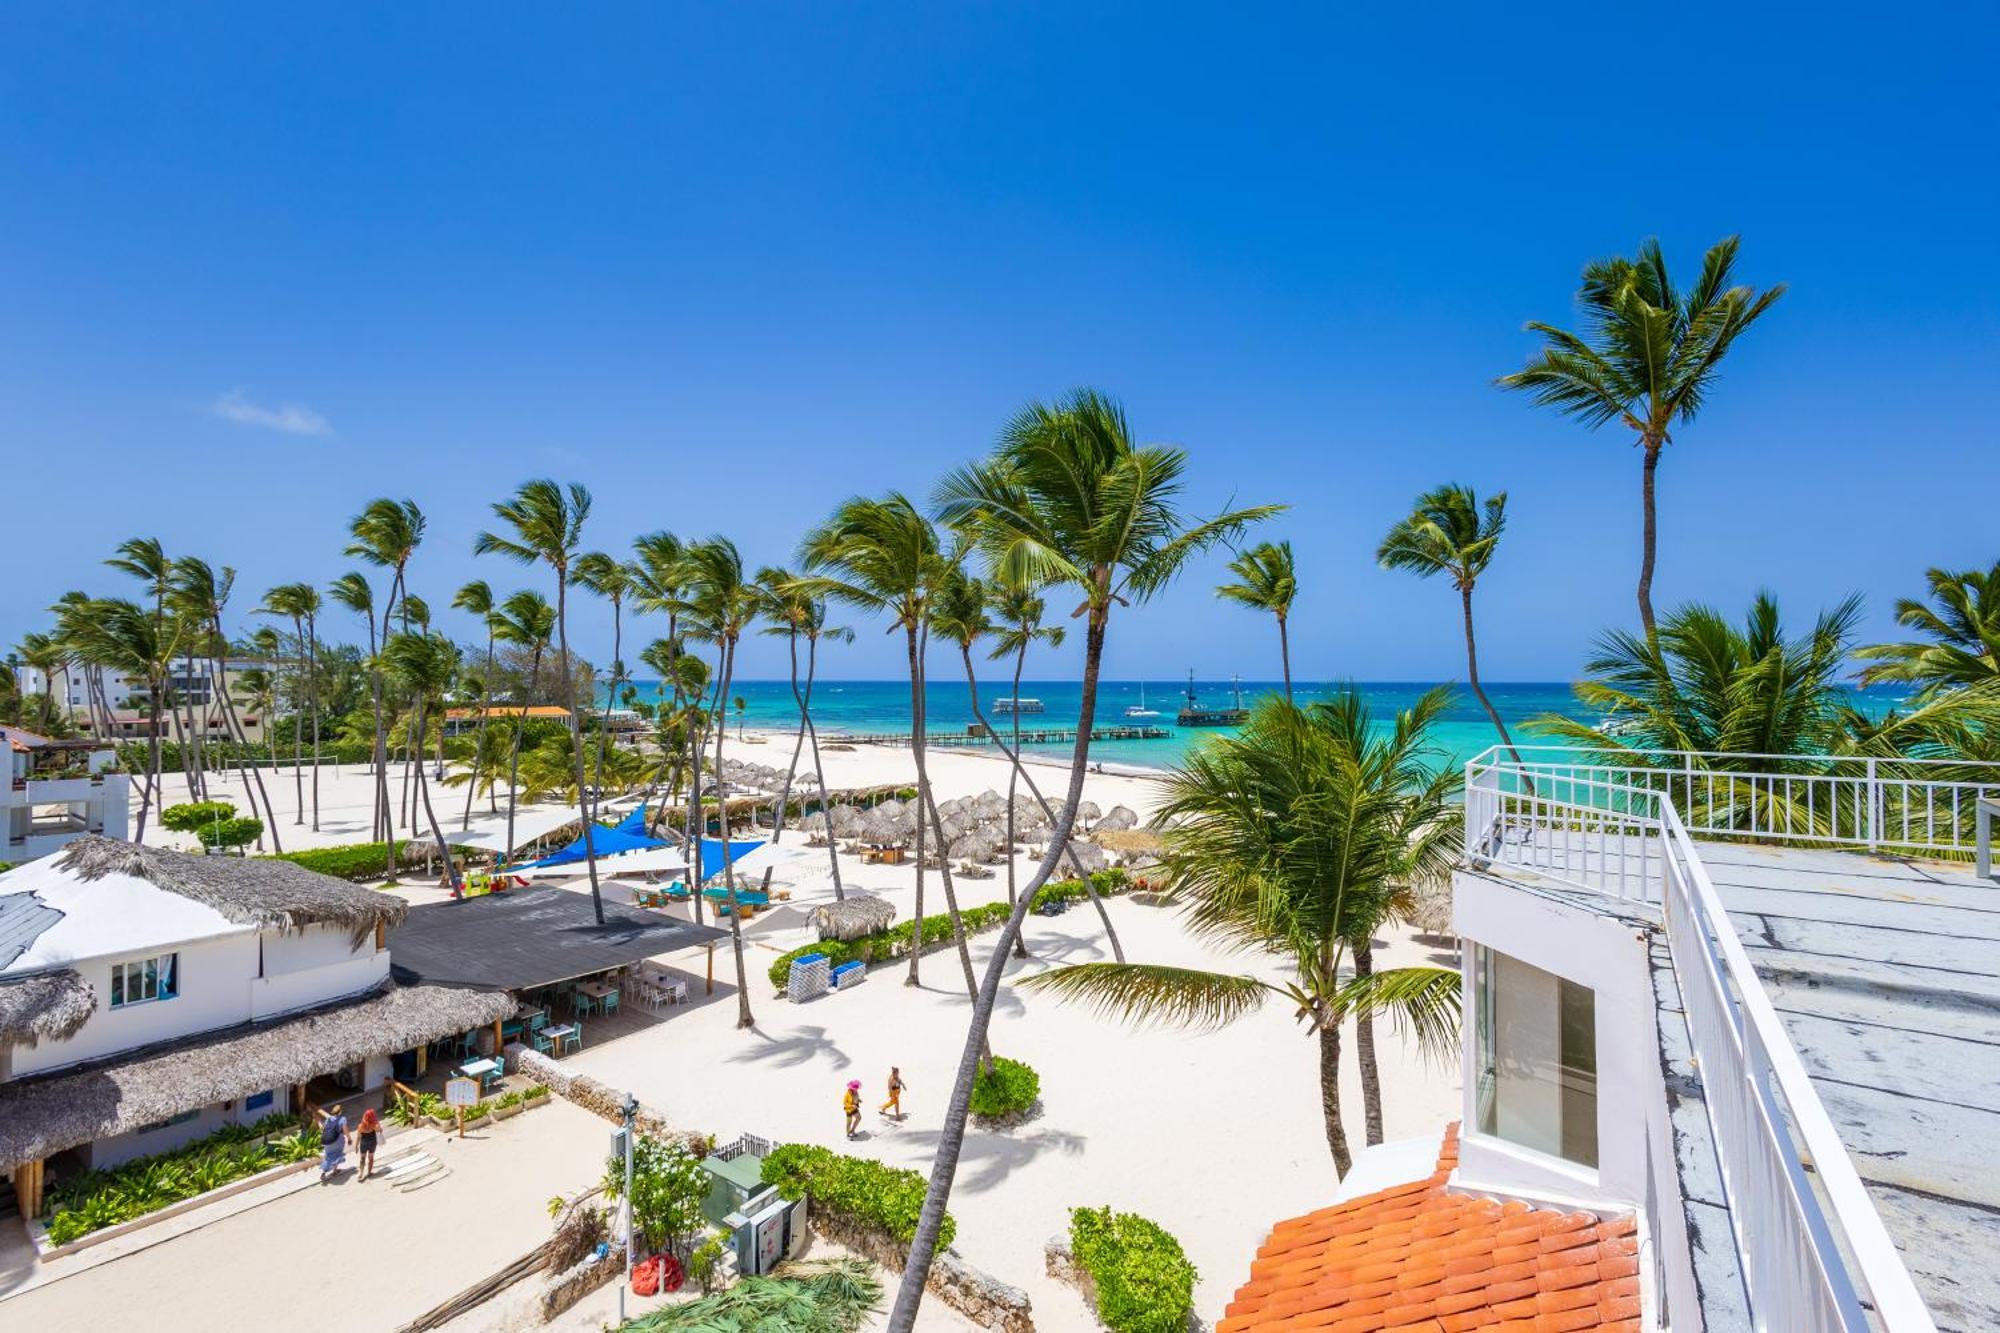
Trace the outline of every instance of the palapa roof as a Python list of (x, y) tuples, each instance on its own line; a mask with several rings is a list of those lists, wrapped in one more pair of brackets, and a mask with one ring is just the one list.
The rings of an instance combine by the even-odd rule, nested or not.
[(1133, 828), (1129, 829), (1101, 829), (1092, 834), (1092, 841), (1106, 850), (1127, 854), (1159, 855), (1165, 851), (1166, 844), (1161, 834), (1154, 830)]
[(61, 1040), (73, 1035), (96, 1009), (96, 996), (90, 984), (74, 970), (62, 970), (0, 980), (0, 1048), (15, 1044), (34, 1046), (42, 1039)]
[(389, 940), (393, 976), (404, 982), (521, 990), (600, 973), (691, 946), (728, 938), (727, 930), (612, 902), (603, 903), (603, 923), (597, 922), (589, 894), (562, 888), (537, 886), (415, 907)]
[(266, 1090), (306, 1082), (371, 1057), (403, 1050), (504, 1019), (514, 1013), (515, 1001), (503, 992), (430, 985), (401, 986), (390, 983), (376, 991), (291, 1016), (153, 1046), (79, 1068), (0, 1083), (0, 1169), (194, 1110)]
[(886, 929), (893, 923), (896, 914), (894, 906), (882, 898), (864, 894), (852, 894), (843, 899), (814, 908), (813, 919), (821, 939), (851, 941)]

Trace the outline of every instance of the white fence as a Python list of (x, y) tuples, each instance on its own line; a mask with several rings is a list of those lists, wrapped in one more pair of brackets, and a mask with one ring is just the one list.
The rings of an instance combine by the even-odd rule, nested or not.
[[(1466, 853), (1471, 864), (1520, 866), (1540, 876), (1624, 899), (1660, 905), (1712, 1127), (1756, 1328), (1853, 1333), (1879, 1327), (1898, 1333), (1932, 1333), (1933, 1323), (1726, 914), (1669, 784), (1706, 795), (1705, 774), (1669, 769), (1667, 782), (1623, 782), (1624, 775), (1661, 773), (1585, 762), (1503, 763), (1490, 751), (1466, 769)], [(1876, 784), (1908, 780), (1871, 772), (1858, 779), (1832, 774), (1812, 779), (1867, 810), (1884, 791)], [(1785, 773), (1725, 775), (1769, 793)], [(1741, 836), (1750, 831), (1732, 824), (1721, 831)], [(1830, 834), (1815, 841), (1856, 841)]]

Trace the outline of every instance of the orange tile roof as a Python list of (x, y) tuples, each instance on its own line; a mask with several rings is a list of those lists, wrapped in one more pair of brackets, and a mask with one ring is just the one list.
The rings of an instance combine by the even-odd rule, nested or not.
[(1636, 1221), (1630, 1214), (1613, 1219), (1455, 1193), (1445, 1187), (1458, 1157), (1458, 1126), (1447, 1129), (1433, 1176), (1353, 1199), (1277, 1225), (1253, 1262), (1250, 1277), (1228, 1307), (1215, 1333), (1269, 1333), (1307, 1329), (1333, 1333), (1463, 1333), (1472, 1330), (1536, 1333), (1599, 1329), (1635, 1333), (1641, 1328)]
[[(567, 718), (570, 712), (559, 706), (547, 705), (521, 706), (495, 705), (484, 710), (485, 714), (492, 717)], [(451, 720), (463, 720), (480, 716), (482, 710), (476, 706), (447, 709), (446, 717)]]

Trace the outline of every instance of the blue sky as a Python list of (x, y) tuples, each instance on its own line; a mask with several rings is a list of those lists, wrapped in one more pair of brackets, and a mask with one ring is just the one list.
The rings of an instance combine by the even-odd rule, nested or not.
[[(143, 532), (240, 570), (243, 610), (271, 583), (338, 574), (346, 519), (375, 494), (415, 496), (432, 518), (412, 586), (438, 606), (468, 576), (509, 588), (525, 576), (469, 550), (488, 503), (531, 475), (584, 480), (597, 494), (591, 543), (618, 548), (640, 531), (729, 532), (755, 561), (789, 558), (797, 533), (853, 490), (927, 490), (943, 468), (980, 452), (1019, 403), (1089, 382), (1123, 398), (1141, 435), (1192, 451), (1191, 508), (1280, 500), (1303, 567), (1293, 653), (1302, 677), (1443, 678), (1463, 671), (1451, 591), (1373, 568), (1374, 543), (1417, 491), (1447, 479), (1511, 493), (1512, 529), (1481, 591), (1482, 665), (1492, 679), (1569, 679), (1600, 628), (1634, 621), (1639, 459), (1618, 431), (1590, 432), (1490, 387), (1532, 350), (1524, 319), (1566, 322), (1580, 265), (1656, 234), (1684, 270), (1722, 234), (1743, 234), (1743, 278), (1792, 290), (1731, 357), (1725, 381), (1662, 464), (1660, 602), (1700, 597), (1734, 609), (1768, 585), (1798, 618), (1855, 590), (1868, 597), (1872, 635), (1929, 564), (1992, 562), (2000, 385), (1993, 10), (1727, 9), (1072, 6), (76, 6), (0, 9), (0, 426), (11, 498), (0, 632), (11, 645), (65, 588), (117, 589), (96, 563), (120, 537)], [(1108, 666), (1115, 675), (1271, 674), (1269, 625), (1212, 599), (1219, 560), (1117, 628)], [(900, 669), (893, 645), (871, 632), (827, 666), (863, 678)], [(608, 657), (608, 615), (577, 614), (581, 650)], [(745, 668), (776, 674), (779, 655), (759, 644)]]

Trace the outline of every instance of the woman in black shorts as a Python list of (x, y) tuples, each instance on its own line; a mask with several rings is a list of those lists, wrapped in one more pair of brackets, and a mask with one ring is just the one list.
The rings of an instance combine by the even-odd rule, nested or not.
[(371, 1108), (364, 1112), (358, 1131), (357, 1151), (359, 1171), (357, 1181), (365, 1181), (372, 1175), (380, 1129), (380, 1123), (376, 1111)]

